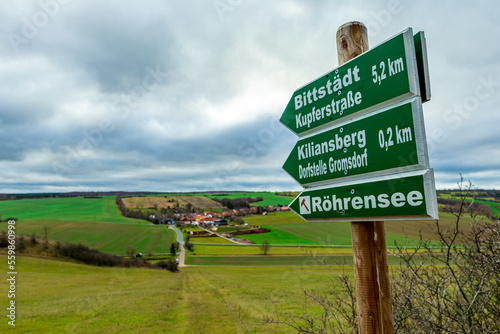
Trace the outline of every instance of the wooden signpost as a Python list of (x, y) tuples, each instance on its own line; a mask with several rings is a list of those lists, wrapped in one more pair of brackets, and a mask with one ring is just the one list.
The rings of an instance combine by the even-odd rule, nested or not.
[[(351, 222), (351, 227), (353, 250), (353, 261), (355, 274), (359, 329), (360, 333), (394, 334), (392, 307), (390, 295), (390, 286), (385, 233), (385, 226), (383, 221), (369, 221), (359, 222)], [(338, 57), (339, 65), (350, 57), (351, 49), (355, 49), (358, 44), (357, 40), (367, 41), (357, 52), (362, 53), (368, 49), (367, 27), (360, 23), (352, 22), (342, 25), (337, 32), (337, 51), (340, 56)]]
[(410, 28), (368, 51), (367, 28), (361, 22), (348, 22), (337, 30), (337, 47), (339, 67), (295, 91), (280, 119), (283, 124), (300, 137), (283, 167), (294, 179), (306, 188), (289, 206), (306, 221), (351, 221), (351, 227), (359, 325), (359, 333), (394, 333), (384, 220), (437, 219), (438, 213), (433, 171), (429, 167), (421, 103), (430, 99), (430, 88), (424, 32), (414, 34)]

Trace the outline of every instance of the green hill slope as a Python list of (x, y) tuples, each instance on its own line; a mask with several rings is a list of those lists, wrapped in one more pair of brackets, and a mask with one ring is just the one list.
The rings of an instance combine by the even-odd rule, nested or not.
[[(134, 246), (138, 252), (146, 253), (168, 253), (175, 234), (164, 226), (156, 226), (148, 222), (122, 217), (117, 209), (114, 197), (108, 197), (87, 199), (80, 197), (72, 198), (50, 198), (0, 201), (0, 214), (3, 218), (14, 217), (20, 219), (16, 224), (16, 232), (20, 234), (44, 236), (47, 231), (49, 239), (83, 245), (96, 249), (102, 252), (117, 254), (125, 254), (127, 246)], [(7, 223), (3, 221), (0, 225), (0, 231), (7, 231)]]
[[(234, 314), (226, 307), (217, 290), (223, 295), (225, 300), (234, 307), (240, 305), (245, 313), (245, 322), (250, 329), (258, 329), (259, 333), (275, 333), (275, 327), (261, 323), (264, 316), (281, 311), (289, 310), (298, 314), (302, 311), (303, 299), (302, 287), (308, 288), (319, 287), (329, 280), (331, 273), (326, 268), (312, 267), (246, 268), (185, 268), (179, 273), (147, 269), (102, 268), (37, 258), (19, 257), (17, 265), (18, 277), (16, 300), (17, 312), (16, 331), (26, 333), (215, 333), (244, 333), (245, 331)], [(6, 272), (7, 257), (0, 254), (0, 270)], [(8, 291), (6, 280), (0, 280), (0, 291)], [(0, 323), (0, 332), (6, 332), (8, 326), (6, 320)], [(0, 302), (3, 306), (8, 302), (6, 293), (1, 293)]]

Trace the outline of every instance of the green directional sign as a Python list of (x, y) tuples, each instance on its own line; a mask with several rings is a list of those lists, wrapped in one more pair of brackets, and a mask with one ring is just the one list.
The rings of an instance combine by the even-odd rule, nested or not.
[(362, 221), (385, 220), (423, 220), (438, 219), (438, 214), (434, 178), (432, 169), (425, 170), (366, 180), (359, 180), (353, 183), (305, 190), (290, 204), (290, 208), (307, 221), (311, 222), (322, 221)]
[(406, 102), (380, 110), (374, 113), (364, 115), (356, 120), (299, 140), (288, 157), (283, 167), (296, 181), (305, 186), (310, 186), (321, 182), (342, 179), (346, 179), (361, 175), (366, 178), (375, 174), (379, 175), (390, 174), (412, 170), (428, 168), (428, 160), (425, 142), (425, 135), (420, 98), (415, 98)]
[(421, 98), (423, 103), (431, 99), (430, 79), (428, 65), (427, 50), (425, 36), (424, 32), (421, 31), (414, 35), (414, 41), (416, 54), (417, 68), (419, 80)]
[(334, 123), (345, 117), (370, 111), (398, 101), (408, 97), (419, 95), (419, 87), (413, 34), (412, 29), (408, 29), (387, 41), (371, 49), (310, 83), (295, 91), (281, 117), (280, 121), (292, 131), (299, 135), (303, 135)]

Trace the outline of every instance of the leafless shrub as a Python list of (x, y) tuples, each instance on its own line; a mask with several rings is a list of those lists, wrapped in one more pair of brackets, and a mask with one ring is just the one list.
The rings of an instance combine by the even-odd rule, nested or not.
[[(404, 245), (398, 245), (395, 254), (401, 261), (400, 266), (391, 268), (391, 287), (395, 333), (500, 333), (500, 221), (480, 219), (473, 210), (474, 206), (466, 201), (472, 186), (471, 182), (463, 189), (463, 179), (459, 185), (461, 202), (454, 214), (456, 218), (452, 226), (443, 226), (437, 220), (434, 227), (440, 241), (431, 243), (421, 237), (417, 247), (411, 249)], [(266, 318), (264, 322), (286, 327), (301, 333), (358, 333), (356, 298), (353, 280), (342, 272), (339, 274), (332, 270), (333, 279), (330, 288), (317, 292), (304, 290), (306, 300), (303, 315), (278, 315)], [(472, 218), (471, 228), (469, 232), (463, 234), (459, 229), (459, 223), (465, 214)], [(321, 309), (319, 313), (307, 309), (309, 304)]]
[(259, 247), (260, 249), (263, 253), (263, 255), (267, 255), (269, 253), (271, 246), (269, 241), (268, 240), (264, 240)]
[[(398, 270), (393, 271), (392, 284), (392, 297), (396, 332), (407, 333), (500, 333), (500, 286), (498, 282), (500, 275), (500, 222), (483, 219), (479, 219), (472, 206), (466, 200), (473, 185), (469, 183), (464, 190), (459, 182), (461, 204), (458, 211), (454, 213), (456, 222), (451, 226), (443, 227), (436, 220), (435, 229), (439, 237), (439, 243), (433, 244), (420, 239), (419, 247), (410, 251), (404, 247), (398, 247), (397, 256), (402, 260), (402, 264)], [(465, 214), (471, 215), (472, 220), (470, 233), (462, 233), (459, 229), (459, 222)]]

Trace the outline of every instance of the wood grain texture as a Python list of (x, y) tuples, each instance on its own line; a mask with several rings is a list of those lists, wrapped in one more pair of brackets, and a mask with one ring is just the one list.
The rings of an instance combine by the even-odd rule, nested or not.
[(374, 222), (352, 222), (351, 226), (353, 246), (353, 254), (356, 284), (359, 323), (360, 333), (393, 333), (393, 322), (387, 254), (386, 245), (385, 230), (383, 221), (378, 221)]
[[(394, 334), (390, 288), (385, 229), (383, 221), (364, 221), (362, 222), (352, 222), (351, 226), (353, 249), (354, 268), (355, 274), (359, 329), (359, 333), (382, 334)], [(339, 66), (368, 50), (367, 28), (360, 22), (349, 22), (338, 28), (336, 36), (338, 59)]]
[(367, 28), (363, 23), (359, 22), (349, 22), (339, 27), (336, 34), (336, 38), (338, 59), (338, 64), (339, 66), (352, 59), (369, 49), (367, 34)]

